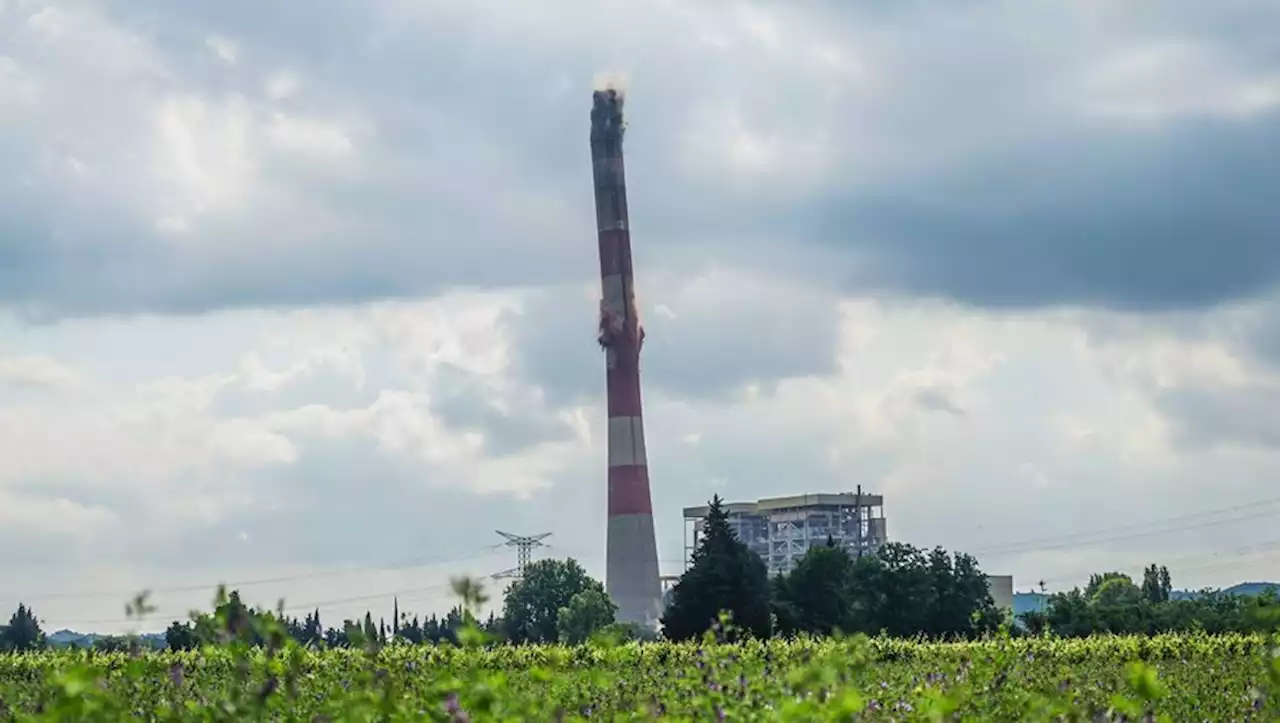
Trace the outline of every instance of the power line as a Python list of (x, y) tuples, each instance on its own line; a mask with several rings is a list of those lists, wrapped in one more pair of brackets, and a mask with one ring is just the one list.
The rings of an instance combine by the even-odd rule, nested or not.
[[(1189, 566), (1177, 565), (1177, 561), (1188, 561), (1203, 560), (1229, 555), (1243, 555), (1253, 553), (1275, 552), (1280, 549), (1280, 537), (1269, 541), (1209, 552), (1178, 556), (1161, 561), (1164, 566), (1177, 573), (1209, 569), (1230, 569), (1254, 564), (1258, 560), (1218, 561)], [(1088, 571), (1042, 579), (1038, 582), (1053, 583), (1067, 582), (1098, 573), (1097, 569)], [(1142, 563), (1129, 563), (1121, 565), (1111, 565), (1108, 569), (1117, 570), (1134, 569), (1148, 565), (1150, 561)]]
[[(1258, 507), (1274, 505), (1280, 501), (1278, 496), (1245, 504), (1113, 527), (1036, 539), (970, 552), (975, 555), (992, 556), (1089, 546), (1103, 543), (1211, 527), (1275, 515), (1275, 509), (1257, 511)], [(463, 557), (417, 557), (371, 568), (361, 565), (305, 573), (220, 583), (228, 588), (241, 588), (261, 585), (410, 568), (480, 558), (504, 546), (515, 546), (520, 554), (519, 561), (526, 564), (531, 547), (552, 546), (540, 541), (548, 535), (531, 536), (526, 538), (500, 533), (509, 538), (507, 542), (486, 546)], [(4, 595), (25, 601), (105, 597), (129, 597), (136, 594), (137, 590), (117, 590), (113, 591), (86, 591)], [(441, 589), (448, 585), (437, 585), (341, 599), (316, 602), (285, 608), (289, 610), (313, 608), (412, 593), (416, 591)], [(1106, 535), (1114, 531), (1163, 525), (1253, 509), (1249, 514), (1168, 528)], [(150, 588), (152, 594), (207, 591), (219, 584), (204, 584)], [(129, 622), (127, 619), (88, 621), (66, 621), (80, 624), (105, 624)], [(1280, 546), (1278, 540), (1271, 544)]]
[[(451, 587), (451, 583), (438, 583), (433, 585), (413, 588), (407, 588), (371, 594), (288, 605), (282, 609), (286, 612), (298, 612), (365, 601), (435, 592), (443, 592)], [(158, 615), (151, 616), (88, 620), (63, 620), (62, 624), (91, 625), (100, 625), (145, 622), (161, 618), (173, 621), (168, 615)], [(273, 613), (276, 608), (270, 608)]]
[[(1187, 572), (1192, 572), (1202, 570), (1231, 570), (1246, 566), (1260, 562), (1259, 560), (1239, 560), (1232, 562), (1216, 562), (1194, 566), (1173, 567), (1173, 572), (1180, 574)], [(1257, 550), (1254, 552), (1269, 552), (1273, 554), (1275, 550)], [(1273, 546), (1280, 546), (1280, 542)]]
[(491, 576), (494, 580), (511, 578), (518, 580), (523, 579), (526, 569), (532, 560), (532, 549), (539, 547), (547, 547), (543, 540), (553, 534), (549, 532), (526, 536), (521, 536), (497, 530), (497, 534), (503, 537), (506, 541), (500, 544), (504, 546), (517, 548), (517, 567), (495, 573)]
[[(1280, 503), (1280, 497), (1247, 504), (1139, 523), (1134, 523), (1086, 532), (1055, 536), (970, 551), (973, 556), (994, 556), (1086, 546), (1196, 529), (1202, 529), (1264, 517), (1274, 516), (1277, 510), (1271, 509), (1257, 511), (1258, 507)], [(1190, 520), (1246, 510), (1255, 510), (1248, 514), (1216, 520), (1210, 520), (1194, 524), (1124, 533), (1094, 538), (1100, 534), (1105, 535), (1109, 532), (1155, 525), (1166, 525), (1184, 520)]]
[[(342, 598), (313, 601), (283, 606), (283, 612), (299, 612), (358, 602), (392, 598), (399, 598), (403, 600), (409, 600), (447, 591), (452, 588), (452, 581), (425, 586), (406, 588)], [(168, 620), (174, 620), (168, 614), (160, 614), (157, 610), (157, 615), (132, 618), (119, 618), (84, 620), (62, 620), (61, 624), (88, 625), (101, 625), (146, 622), (162, 618)], [(276, 608), (269, 608), (273, 613)]]
[[(378, 572), (392, 571), (443, 563), (458, 562), (481, 558), (492, 554), (504, 544), (500, 543), (480, 548), (461, 557), (441, 557), (437, 556), (412, 558), (373, 567), (366, 565), (353, 565), (298, 574), (256, 579), (205, 584), (147, 588), (150, 594), (210, 591), (221, 585), (229, 589), (237, 589), (260, 585), (339, 576), (351, 574), (368, 574)], [(32, 594), (0, 594), (0, 596), (16, 598), (25, 602), (35, 600), (78, 599), (101, 597), (131, 597), (140, 591), (133, 590), (61, 592)]]
[[(541, 546), (548, 550), (573, 556), (579, 560), (599, 560), (603, 550), (596, 548), (573, 547), (551, 543), (546, 543)], [(683, 558), (659, 558), (659, 562), (666, 563), (682, 564), (688, 562)]]
[(420, 594), (438, 592), (442, 592), (451, 588), (451, 583), (438, 583), (433, 585), (413, 588), (405, 588), (379, 593), (292, 605), (286, 605), (284, 609), (287, 612), (301, 611), (380, 599), (395, 597), (402, 595)]

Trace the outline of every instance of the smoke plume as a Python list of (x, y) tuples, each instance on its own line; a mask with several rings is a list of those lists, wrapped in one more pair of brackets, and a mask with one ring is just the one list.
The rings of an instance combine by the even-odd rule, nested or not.
[(629, 85), (629, 80), (626, 74), (616, 71), (600, 71), (595, 74), (593, 82), (593, 89), (597, 91), (615, 91), (620, 103), (625, 96)]

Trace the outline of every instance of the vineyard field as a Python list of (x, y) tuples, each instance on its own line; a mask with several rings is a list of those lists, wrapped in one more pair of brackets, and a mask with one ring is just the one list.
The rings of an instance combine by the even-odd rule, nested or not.
[(463, 721), (641, 720), (657, 716), (671, 720), (1110, 720), (1155, 718), (1174, 721), (1270, 720), (1277, 714), (1270, 696), (1280, 689), (1280, 669), (1271, 640), (1264, 636), (1170, 636), (1076, 640), (1000, 639), (962, 643), (933, 643), (880, 639), (774, 641), (733, 644), (629, 644), (617, 646), (470, 647), (392, 646), (377, 650), (307, 650), (290, 644), (275, 652), (234, 646), (175, 653), (41, 652), (0, 656), (0, 720), (142, 720)]

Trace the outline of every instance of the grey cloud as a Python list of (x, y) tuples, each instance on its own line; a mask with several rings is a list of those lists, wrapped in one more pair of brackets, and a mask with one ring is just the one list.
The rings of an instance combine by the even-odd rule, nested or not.
[[(93, 485), (79, 479), (32, 477), (13, 483), (8, 494), (35, 501), (50, 515), (51, 531), (6, 527), (0, 559), (16, 566), (37, 564), (67, 568), (118, 564), (209, 570), (297, 565), (312, 566), (377, 565), (418, 558), (457, 560), (496, 542), (494, 527), (518, 533), (554, 529), (565, 554), (590, 555), (599, 547), (592, 526), (575, 524), (573, 519), (604, 519), (604, 486), (583, 483), (603, 475), (588, 472), (594, 457), (576, 461), (528, 499), (509, 494), (479, 494), (441, 468), (423, 462), (413, 449), (393, 453), (379, 448), (379, 441), (364, 436), (347, 439), (296, 433), (288, 435), (298, 457), (294, 462), (231, 471), (202, 467), (177, 471), (158, 488), (140, 488), (108, 477), (96, 478)], [(491, 456), (522, 450), (541, 441), (565, 438), (554, 419), (520, 408), (510, 419), (496, 413), (478, 413), (467, 404), (488, 401), (481, 393), (444, 407), (443, 421), (452, 432), (473, 427), (485, 435)], [(56, 529), (67, 522), (66, 512), (50, 504), (60, 500), (103, 512), (111, 518), (99, 528), (83, 529), (83, 537)], [(182, 510), (198, 488), (205, 494), (226, 492), (225, 507), (211, 523), (193, 510)], [(248, 402), (234, 395), (223, 401), (227, 414)]]
[(758, 278), (713, 280), (695, 293), (676, 294), (664, 304), (672, 307), (673, 316), (650, 312), (646, 322), (646, 361), (649, 377), (677, 395), (726, 394), (747, 382), (768, 382), (787, 377), (828, 374), (836, 370), (836, 345), (840, 335), (840, 317), (833, 296), (790, 287), (771, 287)]
[(1254, 385), (1246, 388), (1221, 388), (1185, 387), (1160, 394), (1157, 398), (1157, 405), (1173, 423), (1177, 441), (1187, 448), (1208, 448), (1226, 445), (1243, 445), (1273, 449), (1280, 448), (1280, 387)]
[[(598, 508), (603, 515), (603, 494), (584, 493), (575, 476), (524, 501), (508, 495), (479, 495), (421, 465), (380, 453), (370, 441), (313, 440), (299, 443), (300, 458), (297, 464), (253, 475), (256, 503), (210, 525), (194, 525), (159, 546), (144, 535), (135, 538), (131, 559), (142, 565), (223, 567), (232, 566), (387, 564), (419, 558), (457, 560), (500, 541), (493, 533), (494, 527), (519, 533), (555, 529), (567, 548), (591, 547), (590, 529), (577, 534), (568, 521), (575, 515), (589, 516)], [(192, 550), (199, 550), (199, 559), (191, 559)]]
[(1225, 315), (1210, 320), (1211, 328), (1202, 333), (1206, 336), (1224, 338), (1246, 359), (1270, 365), (1280, 364), (1280, 299), (1274, 296), (1247, 307), (1244, 314)]
[[(35, 503), (43, 514), (31, 516), (21, 525), (6, 523), (0, 530), (0, 565), (12, 570), (82, 563), (90, 566), (108, 563), (121, 548), (121, 523), (128, 519), (125, 507), (126, 497), (111, 490), (71, 483), (64, 479), (43, 477), (22, 481), (8, 486), (0, 497), (18, 501), (19, 509), (26, 503)], [(116, 516), (114, 520), (105, 519), (94, 529), (82, 528), (73, 532), (65, 530), (67, 511), (49, 505), (59, 500), (90, 510), (96, 515)], [(0, 597), (14, 586), (4, 585)]]
[(508, 313), (500, 320), (512, 338), (511, 348), (515, 355), (514, 370), (521, 378), (537, 381), (544, 389), (549, 402), (556, 406), (566, 406), (585, 399), (598, 397), (604, 390), (603, 354), (595, 339), (596, 307), (576, 289), (562, 288), (543, 290), (530, 294), (520, 314)]
[[(1178, 33), (1210, 49), (1226, 73), (1252, 74), (1280, 56), (1273, 38), (1259, 32), (1276, 11), (1262, 3), (1237, 3), (1208, 17), (1194, 5), (1117, 11), (1103, 28), (1076, 11), (988, 16), (985, 9), (913, 4), (894, 11), (857, 11), (859, 23), (840, 24), (841, 4), (787, 13), (805, 29), (819, 28), (864, 62), (880, 86), (828, 100), (831, 78), (773, 55), (740, 48), (720, 52), (701, 42), (695, 25), (672, 37), (673, 16), (635, 10), (636, 32), (616, 40), (593, 31), (620, 20), (612, 10), (542, 6), (517, 19), (484, 4), (360, 6), (329, 2), (310, 4), (303, 20), (295, 9), (235, 1), (201, 8), (156, 3), (111, 5), (118, 21), (153, 44), (173, 78), (148, 82), (152, 92), (241, 93), (255, 109), (372, 119), (374, 135), (360, 139), (361, 164), (334, 178), (275, 163), (262, 171), (279, 193), (256, 201), (245, 214), (202, 223), (181, 245), (157, 239), (153, 218), (126, 204), (127, 178), (118, 194), (66, 203), (65, 185), (46, 179), (0, 217), (8, 305), (35, 315), (88, 314), (155, 309), (184, 313), (235, 306), (316, 304), (428, 293), (456, 285), (541, 284), (593, 278), (590, 188), (585, 139), (585, 89), (591, 73), (621, 62), (636, 78), (630, 166), (638, 240), (654, 258), (692, 263), (728, 256), (773, 271), (820, 272), (860, 290), (878, 288), (1006, 307), (1078, 303), (1144, 309), (1199, 306), (1256, 293), (1274, 283), (1276, 215), (1268, 209), (1276, 184), (1275, 115), (1248, 120), (1167, 120), (1159, 130), (1103, 128), (1049, 89), (1069, 89), (1083, 63), (1132, 42)], [(694, 168), (710, 158), (689, 158), (690, 124), (718, 106), (783, 139), (826, 138), (821, 154), (838, 169), (782, 184), (739, 183), (728, 170)], [(20, 161), (3, 175), (19, 178), (56, 155), (38, 133), (46, 126), (99, 139), (134, 138), (123, 115), (42, 116), (10, 139)], [(261, 96), (268, 73), (294, 69), (303, 81), (298, 97), (272, 105)], [(1028, 44), (1015, 40), (1050, 23), (1090, 31), (1078, 42)], [(225, 34), (243, 45), (235, 67), (218, 62), (201, 44), (208, 34)], [(141, 81), (131, 75), (89, 90), (85, 103), (104, 101)], [(47, 52), (14, 40), (17, 63), (39, 72)], [(119, 157), (89, 147), (82, 154), (113, 172), (127, 169)], [(547, 33), (515, 33), (518, 19)], [(62, 88), (86, 87), (67, 75)]]
[(35, 569), (60, 565), (70, 565), (77, 561), (89, 567), (102, 559), (102, 549), (93, 542), (71, 538), (66, 531), (52, 529), (44, 530), (25, 528), (6, 527), (0, 534), (0, 564), (11, 573), (6, 573), (7, 580), (0, 592), (0, 598), (11, 597), (7, 593), (13, 591), (15, 595), (22, 593), (11, 581), (22, 577), (18, 571), (28, 568)]
[[(822, 291), (797, 287), (730, 268), (713, 267), (704, 274), (678, 277), (654, 275), (637, 279), (646, 336), (642, 357), (644, 384), (648, 390), (690, 398), (724, 398), (750, 382), (768, 386), (782, 378), (825, 374), (835, 371), (840, 319), (835, 296)], [(533, 294), (523, 314), (508, 316), (504, 323), (513, 331), (517, 372), (542, 386), (553, 404), (563, 404), (600, 395), (604, 384), (603, 356), (594, 339), (595, 305), (577, 288), (562, 288)]]
[[(1275, 293), (1261, 299), (1212, 311), (1180, 310), (1140, 314), (1088, 314), (1079, 320), (1091, 344), (1103, 349), (1112, 344), (1117, 345), (1108, 371), (1143, 393), (1169, 425), (1173, 442), (1183, 451), (1196, 453), (1220, 447), (1238, 447), (1272, 449), (1280, 447), (1280, 391), (1273, 373), (1280, 365), (1280, 310)], [(1157, 344), (1175, 343), (1197, 345), (1200, 351), (1212, 349), (1247, 378), (1215, 380), (1201, 373), (1178, 379), (1162, 379), (1159, 370), (1144, 366), (1142, 352), (1129, 345), (1145, 341)]]
[[(251, 68), (209, 65), (200, 33), (218, 30), (188, 18), (164, 57), (185, 84), (171, 90), (209, 92), (219, 101), (217, 73), (236, 78), (223, 92), (249, 93), (250, 109), (267, 114), (259, 89), (268, 73), (302, 60), (307, 102), (300, 110), (325, 116), (354, 109), (374, 117), (376, 138), (360, 150), (375, 172), (348, 178), (291, 178), (270, 197), (253, 199), (246, 213), (196, 221), (197, 228), (178, 242), (163, 240), (155, 229), (158, 214), (146, 215), (117, 194), (89, 194), (72, 208), (58, 198), (69, 181), (55, 174), (23, 189), (0, 219), (8, 304), (34, 317), (159, 309), (183, 313), (238, 306), (306, 305), (409, 295), (461, 284), (504, 285), (559, 278), (576, 234), (560, 220), (565, 202), (555, 184), (502, 148), (509, 141), (536, 140), (527, 134), (508, 139), (475, 130), (477, 119), (500, 121), (502, 105), (486, 94), (449, 108), (457, 91), (480, 86), (478, 78), (462, 76), (454, 86), (409, 89), (415, 102), (403, 101), (401, 82), (386, 71), (408, 76), (404, 68), (453, 66), (449, 47), (438, 56), (405, 53), (425, 47), (402, 38), (399, 47), (354, 52), (347, 66), (363, 74), (355, 78), (306, 64), (318, 48), (292, 45), (298, 34), (283, 31), (288, 18), (267, 18), (262, 25), (282, 31), (269, 42), (248, 32), (243, 64)], [(86, 125), (81, 117), (36, 115), (13, 141), (20, 162), (5, 175), (15, 182), (60, 154), (38, 134), (42, 125), (77, 134)], [(333, 30), (330, 41), (376, 32), (375, 18), (363, 13), (353, 17), (318, 14), (305, 26)], [(103, 148), (87, 148), (86, 160), (103, 172), (126, 176), (133, 171)], [(589, 185), (575, 200), (569, 197), (588, 245), (591, 227)], [(39, 74), (42, 49), (15, 42), (18, 61)], [(577, 119), (575, 138), (585, 150), (585, 101), (561, 105)], [(75, 77), (47, 77), (53, 91), (82, 87)], [(135, 128), (117, 128), (115, 143), (141, 142)], [(288, 169), (277, 164), (264, 170), (269, 185)], [(127, 110), (145, 116), (152, 111), (144, 103)], [(518, 83), (507, 93), (514, 103), (521, 100)], [(495, 263), (496, 258), (521, 258), (522, 264)], [(121, 17), (137, 17), (132, 8), (118, 8)], [(160, 25), (185, 20), (161, 14)], [(254, 56), (259, 49), (274, 61)], [(136, 79), (112, 79), (123, 85)]]
[(445, 367), (441, 371), (431, 405), (433, 413), (452, 429), (478, 431), (484, 435), (486, 451), (493, 456), (506, 456), (547, 442), (566, 441), (572, 438), (572, 429), (568, 424), (554, 417), (537, 396), (527, 396), (514, 400), (506, 400), (505, 408), (500, 407), (480, 382), (463, 372)]
[(1280, 252), (1273, 240), (1280, 234), (1280, 215), (1273, 210), (1272, 192), (1280, 186), (1280, 151), (1271, 140), (1280, 135), (1280, 115), (1237, 124), (1207, 123), (1157, 135), (1120, 137), (1113, 135), (1061, 138), (1054, 147), (1022, 148), (1001, 158), (984, 159), (943, 178), (869, 198), (831, 197), (819, 235), (858, 252), (865, 265), (854, 281), (860, 286), (904, 289), (925, 295), (944, 294), (981, 306), (1022, 307), (1050, 304), (1085, 304), (1141, 310), (1199, 307), (1261, 293), (1273, 287), (1280, 272)]
[(947, 413), (956, 416), (965, 416), (968, 412), (955, 400), (953, 391), (939, 387), (931, 387), (917, 390), (913, 397), (916, 404), (923, 409)]

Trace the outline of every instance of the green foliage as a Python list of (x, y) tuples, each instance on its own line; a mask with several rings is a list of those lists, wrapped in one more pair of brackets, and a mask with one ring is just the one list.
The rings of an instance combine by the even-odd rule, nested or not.
[(613, 623), (617, 607), (602, 589), (592, 587), (581, 591), (574, 595), (567, 606), (559, 610), (557, 622), (560, 642), (571, 644), (580, 644), (586, 642), (598, 631)]
[(1139, 587), (1126, 576), (1119, 573), (1094, 574), (1086, 587), (1052, 595), (1044, 612), (1023, 614), (1022, 621), (1032, 634), (1050, 633), (1064, 637), (1083, 637), (1098, 634), (1155, 634), (1171, 632), (1243, 633), (1273, 631), (1280, 623), (1280, 601), (1272, 591), (1256, 596), (1239, 596), (1206, 590), (1191, 600), (1171, 598), (1172, 586), (1167, 569), (1152, 564), (1144, 572), (1143, 584)]
[[(985, 579), (972, 557), (894, 543), (857, 560), (833, 545), (812, 549), (791, 573), (768, 583), (761, 561), (733, 537), (718, 499), (713, 500), (706, 533), (664, 619), (667, 634), (684, 642), (657, 642), (645, 627), (612, 622), (616, 607), (574, 560), (536, 562), (504, 595), (504, 619), (478, 620), (486, 592), (471, 578), (452, 581), (459, 603), (443, 620), (402, 616), (397, 601), (390, 627), (370, 614), (326, 630), (317, 611), (300, 620), (245, 605), (236, 591), (219, 590), (211, 613), (196, 613), (165, 631), (166, 652), (150, 650), (135, 636), (100, 638), (92, 650), (43, 651), (44, 638), (33, 611), (21, 604), (0, 635), (0, 721), (113, 721), (137, 718), (174, 721), (383, 721), (725, 719), (752, 721), (901, 720), (1016, 720), (1023, 721), (1280, 719), (1280, 638), (1280, 601), (1274, 592), (1247, 598), (1208, 593), (1195, 600), (1173, 600), (1167, 569), (1149, 566), (1140, 586), (1119, 572), (1093, 576), (1086, 587), (1054, 596), (1045, 612), (1023, 617), (1036, 636), (1013, 638), (999, 623)], [(131, 619), (153, 612), (144, 593), (125, 607)], [(772, 616), (786, 637), (769, 639)], [(499, 632), (522, 644), (500, 645)]]
[(763, 562), (734, 536), (718, 496), (711, 501), (702, 534), (690, 567), (673, 590), (671, 602), (663, 618), (663, 636), (673, 640), (695, 639), (711, 629), (720, 612), (728, 612), (739, 628), (756, 637), (767, 637), (774, 626), (782, 635), (885, 632), (894, 636), (971, 637), (995, 631), (1003, 620), (990, 596), (987, 579), (971, 556), (951, 553), (939, 548), (927, 552), (902, 543), (885, 544), (873, 555), (855, 558), (829, 538), (827, 545), (811, 547), (791, 571), (768, 582)]
[(1163, 566), (1158, 567), (1153, 563), (1145, 569), (1141, 589), (1143, 598), (1152, 603), (1163, 603), (1169, 601), (1172, 590), (1171, 578), (1168, 569)]
[(0, 651), (23, 651), (36, 650), (44, 647), (45, 636), (33, 611), (21, 602), (9, 620), (7, 625), (0, 629)]
[(193, 624), (174, 621), (165, 632), (165, 639), (167, 647), (172, 651), (178, 651), (191, 650), (199, 647), (201, 642)]
[(614, 622), (599, 629), (595, 634), (592, 639), (607, 645), (616, 645), (627, 642), (657, 642), (660, 638), (659, 633), (650, 627), (630, 622)]
[(1094, 604), (1105, 606), (1133, 606), (1143, 599), (1143, 592), (1126, 576), (1110, 577), (1100, 584), (1091, 597)]
[(1091, 575), (1084, 591), (1086, 597), (1095, 598), (1098, 592), (1103, 585), (1109, 581), (1114, 580), (1121, 580), (1128, 584), (1132, 584), (1132, 580), (1126, 573), (1114, 572), (1099, 573)]
[(786, 634), (806, 633), (827, 636), (837, 631), (873, 634), (882, 631), (898, 636), (971, 637), (996, 630), (1001, 619), (989, 594), (986, 578), (971, 557), (960, 554), (953, 556), (939, 548), (926, 553), (908, 545), (896, 543), (883, 546), (875, 555), (854, 559), (843, 549), (832, 546), (812, 547), (789, 574), (775, 578), (773, 585), (773, 607), (779, 630)]
[(845, 549), (831, 545), (810, 549), (789, 574), (777, 577), (773, 580), (772, 601), (778, 631), (786, 634), (805, 633), (829, 635), (838, 630), (852, 631), (857, 625), (855, 619), (854, 560)]
[[(724, 621), (701, 642), (628, 644), (615, 638), (586, 645), (493, 645), (472, 614), (484, 592), (472, 581), (458, 581), (459, 646), (382, 645), (383, 627), (366, 615), (362, 623), (346, 622), (352, 648), (313, 649), (288, 631), (319, 628), (318, 614), (301, 625), (276, 613), (248, 610), (220, 589), (214, 615), (195, 615), (191, 629), (212, 632), (219, 645), (163, 652), (30, 651), (0, 656), (0, 721), (116, 721), (136, 718), (175, 721), (449, 721), (642, 720), (657, 715), (677, 720), (727, 719), (752, 721), (919, 720), (1201, 720), (1274, 719), (1280, 712), (1280, 660), (1275, 637), (1259, 633), (1105, 637), (1082, 640), (988, 636), (964, 642), (931, 642), (884, 637), (758, 639), (740, 636)], [(947, 566), (934, 554), (927, 568), (936, 573)]]
[(720, 498), (716, 495), (711, 502), (708, 514), (704, 521), (703, 534), (692, 556), (691, 564), (672, 591), (671, 601), (662, 618), (663, 635), (670, 640), (688, 640), (700, 637), (714, 626), (722, 612), (729, 613), (741, 632), (760, 638), (768, 637), (773, 629), (769, 600), (770, 588), (766, 567), (759, 557), (737, 539), (730, 527)]
[(181, 721), (449, 721), (646, 720), (658, 715), (675, 720), (724, 719), (750, 721), (925, 720), (1223, 720), (1274, 719), (1280, 682), (1274, 639), (1260, 634), (1212, 636), (1197, 634), (1074, 640), (996, 637), (953, 643), (877, 638), (744, 640), (737, 643), (700, 642), (575, 646), (389, 646), (385, 648), (310, 650), (288, 636), (274, 615), (258, 619), (256, 634), (268, 644), (257, 648), (225, 629), (227, 645), (180, 652), (104, 653), (61, 650), (0, 656), (0, 720), (109, 722), (134, 719)]
[(591, 578), (576, 560), (568, 559), (562, 561), (548, 559), (533, 562), (526, 567), (523, 578), (512, 583), (504, 596), (503, 617), (507, 635), (512, 642), (553, 643), (560, 637), (559, 618), (561, 610), (567, 608), (575, 596), (584, 591), (594, 590), (605, 596), (602, 584)]

